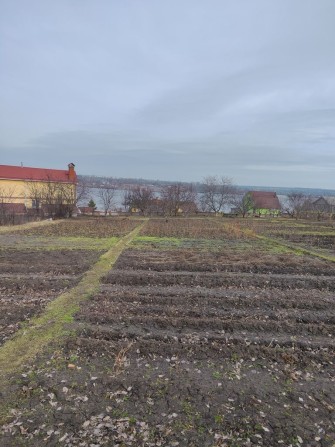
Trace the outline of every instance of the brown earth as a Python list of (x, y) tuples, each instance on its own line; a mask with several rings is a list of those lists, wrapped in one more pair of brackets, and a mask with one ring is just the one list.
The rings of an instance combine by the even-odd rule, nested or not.
[(85, 250), (40, 251), (0, 250), (0, 345), (13, 335), (23, 324), (27, 324), (32, 317), (40, 313), (48, 303), (58, 295), (78, 283), (83, 273), (99, 258), (102, 252)]
[(284, 242), (294, 243), (306, 248), (312, 248), (327, 249), (334, 257), (335, 253), (335, 225), (334, 221), (323, 222), (299, 221), (290, 220), (286, 221), (271, 221), (259, 219), (257, 220), (251, 220), (247, 219), (243, 221), (240, 220), (239, 224), (241, 228), (248, 229), (256, 234), (268, 236), (281, 240)]
[(333, 276), (335, 272), (334, 263), (306, 255), (298, 255), (291, 253), (274, 254), (270, 252), (262, 251), (256, 248), (247, 250), (226, 249), (209, 251), (204, 250), (199, 253), (199, 250), (185, 249), (173, 250), (147, 250), (143, 249), (129, 249), (126, 256), (121, 256), (118, 260), (115, 266), (116, 269), (137, 270), (147, 270), (161, 272), (171, 271), (206, 272), (230, 272), (251, 273), (306, 274), (328, 276)]
[(278, 236), (283, 239), (288, 241), (307, 246), (317, 247), (330, 249), (335, 251), (335, 235), (325, 235), (319, 234), (321, 235), (287, 234), (279, 234)]
[(17, 409), (13, 408), (12, 417), (2, 428), (4, 446), (159, 446), (240, 447), (281, 445), (286, 446), (332, 447), (335, 441), (334, 412), (335, 408), (334, 389), (335, 282), (333, 264), (312, 258), (293, 259), (286, 265), (287, 258), (273, 254), (259, 259), (245, 258), (242, 252), (228, 261), (220, 255), (198, 251), (169, 250), (158, 252), (129, 249), (121, 256), (115, 269), (105, 276), (99, 292), (78, 313), (75, 324), (76, 336), (70, 339), (64, 348), (43, 355), (12, 385), (22, 399)]
[(132, 230), (139, 224), (139, 220), (124, 218), (112, 218), (108, 217), (94, 218), (88, 218), (86, 217), (82, 219), (75, 218), (77, 219), (63, 221), (52, 226), (47, 226), (39, 228), (33, 228), (25, 230), (22, 233), (26, 235), (50, 236), (73, 237), (117, 237), (125, 235)]

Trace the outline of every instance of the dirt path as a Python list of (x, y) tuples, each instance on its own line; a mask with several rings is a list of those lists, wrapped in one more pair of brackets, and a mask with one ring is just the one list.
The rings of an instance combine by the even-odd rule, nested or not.
[(30, 229), (44, 226), (55, 225), (59, 224), (63, 220), (55, 220), (57, 221), (49, 220), (42, 220), (44, 221), (30, 222), (25, 224), (13, 226), (6, 226), (0, 227), (0, 235), (1, 233), (14, 232), (18, 232)]
[(48, 305), (44, 313), (40, 316), (31, 320), (29, 327), (19, 331), (15, 337), (0, 348), (0, 393), (6, 388), (6, 380), (13, 372), (17, 373), (28, 361), (32, 359), (48, 344), (52, 341), (59, 339), (66, 334), (66, 327), (67, 323), (71, 322), (74, 314), (79, 308), (80, 303), (92, 296), (98, 290), (100, 278), (109, 271), (127, 245), (132, 241), (143, 227), (144, 222), (120, 240), (107, 252), (93, 266), (84, 276), (78, 285), (67, 292), (62, 294)]

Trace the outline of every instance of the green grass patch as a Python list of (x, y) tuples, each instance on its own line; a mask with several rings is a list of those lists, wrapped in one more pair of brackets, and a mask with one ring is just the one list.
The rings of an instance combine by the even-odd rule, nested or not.
[(184, 240), (184, 239), (172, 237), (165, 237), (145, 236), (138, 236), (133, 240), (131, 245), (139, 248), (144, 247), (152, 246), (152, 248), (168, 247), (175, 248), (179, 247), (183, 244)]
[(335, 256), (325, 254), (296, 245), (286, 243), (269, 237), (265, 236), (258, 235), (257, 237), (270, 247), (271, 247), (271, 250), (276, 250), (277, 253), (279, 253), (279, 249), (281, 253), (292, 253), (298, 255), (308, 255), (313, 257), (317, 257), (331, 262), (335, 262)]
[(138, 236), (132, 241), (131, 246), (132, 248), (143, 249), (149, 249), (158, 250), (162, 249), (166, 250), (183, 249), (194, 249), (210, 251), (233, 250), (240, 252), (257, 249), (265, 250), (269, 249), (258, 239), (205, 239), (164, 237), (146, 236)]
[(56, 225), (61, 221), (55, 221), (46, 220), (42, 221), (39, 221), (26, 223), (24, 224), (18, 225), (12, 226), (14, 225), (8, 226), (0, 226), (0, 233), (14, 233), (22, 231), (29, 230), (35, 228), (49, 226)]

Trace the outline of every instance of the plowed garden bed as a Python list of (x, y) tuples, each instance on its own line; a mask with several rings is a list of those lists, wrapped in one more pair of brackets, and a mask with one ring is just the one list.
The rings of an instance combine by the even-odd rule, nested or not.
[(82, 273), (86, 271), (92, 263), (96, 261), (101, 255), (101, 251), (85, 250), (40, 251), (14, 250), (0, 250), (0, 345), (18, 330), (23, 323), (27, 323), (31, 317), (40, 313), (47, 303), (66, 290), (78, 283)]
[[(335, 362), (335, 270), (332, 262), (272, 245), (257, 239), (253, 230), (244, 233), (239, 221), (229, 223), (221, 233), (219, 220), (203, 234), (196, 234), (196, 220), (179, 219), (171, 222), (163, 220), (150, 222), (141, 235), (120, 257), (115, 266), (102, 280), (99, 292), (81, 307), (72, 326), (74, 334), (62, 348), (42, 354), (12, 386), (21, 398), (1, 431), (6, 446), (130, 446), (263, 447), (286, 446), (333, 447), (335, 440), (334, 412)], [(229, 224), (233, 230), (229, 236)]]
[(47, 303), (79, 282), (83, 274), (119, 236), (125, 234), (137, 225), (139, 221), (126, 219), (84, 219), (53, 222), (48, 225), (36, 226), (26, 229), (21, 229), (19, 225), (0, 233), (0, 345), (16, 332), (22, 325), (41, 312)]

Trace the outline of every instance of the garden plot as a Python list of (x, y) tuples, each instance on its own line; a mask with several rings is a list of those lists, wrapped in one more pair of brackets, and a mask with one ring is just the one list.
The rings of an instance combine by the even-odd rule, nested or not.
[(117, 241), (118, 237), (138, 224), (134, 221), (123, 219), (82, 219), (54, 222), (42, 226), (35, 225), (30, 228), (13, 227), (0, 233), (0, 345), (22, 327), (22, 323), (27, 324), (32, 317), (40, 313), (50, 301), (79, 282), (84, 272), (88, 270), (92, 264), (98, 260), (102, 253)]
[(122, 218), (81, 218), (62, 221), (56, 225), (41, 227), (43, 228), (32, 228), (23, 231), (24, 235), (34, 236), (32, 235), (52, 237), (81, 237), (102, 238), (119, 237), (128, 233), (132, 230), (139, 224), (140, 220), (136, 219)]
[(33, 316), (39, 314), (46, 304), (58, 295), (78, 283), (83, 272), (87, 270), (91, 264), (99, 258), (102, 252), (95, 250), (64, 250), (60, 251), (54, 250), (50, 251), (0, 250), (0, 345), (20, 328), (23, 322), (27, 323)]
[[(231, 236), (196, 239), (187, 222), (183, 230), (181, 219), (175, 228), (161, 238), (147, 229), (119, 258), (115, 266), (103, 279), (100, 289), (78, 312), (73, 328), (77, 332), (63, 348), (40, 357), (16, 386), (23, 402), (13, 413), (11, 422), (3, 426), (3, 435), (9, 447), (19, 440), (29, 446), (57, 445), (72, 446), (202, 446), (206, 447), (295, 446), (332, 447), (335, 439), (334, 412), (334, 337), (335, 308), (333, 263), (284, 249), (277, 253), (272, 245), (235, 231)], [(178, 240), (175, 231), (184, 232), (187, 238)]]
[(274, 219), (272, 220), (264, 219), (252, 220), (246, 219), (240, 222), (241, 228), (247, 229), (259, 235), (274, 238), (277, 240), (299, 247), (312, 250), (323, 255), (335, 256), (335, 225), (333, 221), (328, 221), (322, 222), (286, 220), (286, 221)]

